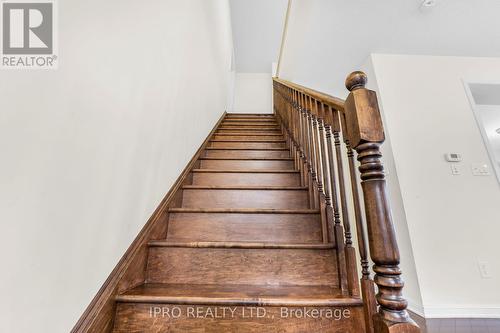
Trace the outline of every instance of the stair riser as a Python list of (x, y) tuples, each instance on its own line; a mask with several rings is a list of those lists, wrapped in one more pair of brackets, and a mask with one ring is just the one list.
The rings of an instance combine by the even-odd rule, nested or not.
[(201, 241), (266, 242), (297, 243), (318, 243), (322, 241), (320, 219), (318, 214), (251, 214), (199, 213), (170, 213), (167, 240), (196, 242)]
[(236, 125), (223, 125), (221, 124), (217, 129), (217, 131), (224, 130), (248, 131), (258, 131), (256, 132), (263, 131), (280, 131), (280, 126), (274, 125), (271, 126), (265, 125), (247, 126), (235, 124)]
[(287, 150), (267, 150), (269, 151), (263, 150), (204, 150), (205, 157), (214, 157), (237, 158), (277, 158), (290, 157), (290, 152)]
[(279, 128), (280, 126), (276, 123), (259, 123), (245, 122), (241, 121), (243, 122), (231, 122), (233, 123), (224, 122), (219, 125), (219, 128), (224, 127), (251, 127), (262, 128), (275, 127)]
[(269, 126), (275, 127), (279, 127), (279, 124), (276, 122), (259, 122), (243, 121), (233, 122), (229, 121), (225, 121), (220, 124), (220, 126), (233, 126), (252, 127), (271, 127)]
[(218, 129), (235, 128), (240, 128), (243, 130), (262, 130), (266, 131), (269, 130), (279, 130), (280, 128), (279, 126), (275, 125), (255, 125), (235, 124), (221, 124)]
[(276, 119), (275, 115), (270, 113), (271, 114), (232, 114), (226, 115), (224, 119)]
[(229, 186), (300, 186), (300, 175), (296, 173), (193, 173), (193, 185)]
[(236, 148), (257, 149), (281, 148), (286, 148), (285, 143), (283, 142), (210, 142), (209, 147), (218, 148)]
[(252, 127), (265, 126), (279, 126), (277, 122), (275, 121), (242, 121), (226, 120), (221, 123), (221, 125), (226, 126), (248, 126)]
[(282, 134), (279, 128), (271, 127), (267, 128), (257, 127), (240, 127), (230, 126), (227, 126), (223, 127), (219, 127), (216, 132), (217, 133), (234, 132), (246, 133), (253, 134), (251, 133), (276, 134)]
[[(133, 303), (118, 303), (116, 313), (117, 319), (115, 323), (114, 333), (200, 332), (211, 333), (247, 332), (251, 333), (264, 332), (298, 333), (311, 332), (334, 333), (342, 332), (357, 333), (365, 332), (363, 321), (363, 310), (362, 306), (344, 307), (309, 307), (305, 309), (312, 315), (313, 309), (322, 314), (319, 318), (300, 317), (297, 311), (305, 312), (303, 307), (271, 307), (223, 306), (190, 305), (174, 304)], [(295, 310), (296, 315), (289, 315)]]
[(242, 141), (247, 140), (258, 141), (277, 140), (283, 140), (283, 136), (281, 134), (277, 135), (258, 135), (260, 136), (254, 135), (214, 135), (213, 139), (216, 140), (240, 140)]
[(281, 133), (279, 129), (280, 128), (268, 127), (270, 128), (240, 127), (228, 126), (226, 127), (219, 127), (216, 132), (217, 133), (224, 133), (229, 131), (232, 132), (239, 132), (253, 134), (257, 133), (262, 134), (279, 134)]
[(200, 164), (200, 168), (204, 169), (227, 170), (294, 170), (294, 161), (271, 160), (265, 161), (267, 160), (201, 160)]
[(230, 248), (186, 248), (164, 247), (150, 247), (149, 253), (147, 274), (149, 283), (219, 284), (294, 285), (326, 285), (337, 286), (338, 282), (335, 267), (335, 252), (331, 249), (318, 250), (314, 249), (252, 249)]
[(268, 209), (305, 209), (309, 208), (308, 196), (308, 192), (304, 190), (219, 190), (191, 189), (184, 189), (183, 194), (182, 208), (245, 208)]
[(224, 120), (231, 119), (231, 120), (235, 119), (238, 120), (243, 119), (247, 119), (266, 120), (276, 120), (276, 117), (273, 115), (275, 114), (261, 114), (257, 115), (235, 115), (237, 116), (230, 115), (226, 115), (224, 118)]

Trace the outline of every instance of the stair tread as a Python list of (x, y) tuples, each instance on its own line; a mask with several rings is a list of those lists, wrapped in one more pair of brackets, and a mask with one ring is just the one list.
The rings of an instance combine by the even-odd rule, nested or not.
[(253, 127), (225, 126), (221, 126), (217, 129), (218, 131), (223, 130), (244, 131), (248, 133), (250, 133), (254, 131), (259, 132), (264, 132), (266, 133), (271, 132), (278, 133), (281, 131), (280, 128), (276, 127)]
[(289, 149), (287, 148), (241, 148), (235, 147), (231, 148), (211, 147), (206, 147), (205, 150), (236, 150), (255, 151), (289, 151)]
[(319, 214), (320, 211), (316, 209), (256, 209), (240, 208), (236, 209), (226, 208), (223, 209), (219, 208), (204, 209), (196, 208), (169, 208), (168, 211), (170, 212), (181, 213), (185, 212), (186, 213), (250, 213), (254, 214), (258, 213), (269, 214)]
[(175, 247), (198, 248), (228, 248), (251, 249), (299, 249), (318, 250), (333, 249), (335, 248), (333, 243), (287, 243), (265, 242), (219, 242), (215, 241), (187, 242), (182, 241), (178, 242), (171, 240), (155, 240), (148, 242), (149, 246), (160, 247)]
[(264, 117), (260, 116), (256, 116), (246, 115), (248, 116), (232, 117), (234, 116), (226, 117), (225, 116), (224, 121), (243, 120), (258, 120), (269, 121), (273, 121), (277, 122), (278, 120), (276, 117), (272, 116), (271, 117), (267, 116)]
[(287, 141), (283, 139), (278, 139), (276, 140), (272, 139), (258, 140), (252, 139), (248, 140), (228, 139), (211, 139), (210, 142), (218, 142), (231, 143), (235, 142), (244, 143), (283, 143)]
[(231, 112), (227, 112), (226, 115), (226, 117), (231, 116), (249, 116), (254, 116), (263, 117), (261, 116), (268, 117), (273, 117), (276, 115), (272, 113), (249, 113)]
[(116, 297), (117, 302), (149, 303), (192, 304), (202, 304), (211, 305), (215, 304), (269, 306), (289, 306), (293, 305), (300, 306), (354, 306), (361, 305), (362, 301), (358, 298), (342, 296), (339, 289), (324, 285), (312, 286), (280, 285), (258, 285), (226, 284), (222, 285), (210, 284), (164, 284), (153, 283), (140, 285)]
[(250, 119), (253, 121), (257, 120), (258, 122), (259, 120), (266, 121), (276, 121), (278, 120), (274, 117), (253, 117), (247, 116), (245, 117), (225, 117), (224, 120), (227, 121), (237, 121), (243, 119), (243, 120)]
[(249, 121), (242, 121), (237, 124), (227, 124), (221, 123), (219, 127), (217, 128), (219, 129), (223, 127), (243, 127), (251, 129), (255, 128), (257, 129), (261, 129), (266, 128), (264, 129), (272, 128), (279, 129), (280, 127), (277, 123), (275, 124), (260, 124), (256, 125), (248, 124), (246, 124), (251, 122)]
[(225, 160), (246, 161), (274, 161), (272, 160), (281, 161), (293, 161), (294, 159), (290, 157), (271, 157), (267, 158), (263, 157), (201, 157), (198, 159), (203, 160)]
[(246, 133), (241, 133), (235, 132), (237, 133), (217, 133), (213, 135), (222, 136), (283, 136), (283, 134), (281, 133), (270, 134), (258, 133), (254, 133), (250, 134)]
[(296, 170), (278, 170), (280, 169), (274, 170), (270, 170), (248, 169), (225, 169), (227, 170), (221, 169), (193, 169), (192, 172), (203, 173), (300, 173), (300, 171)]
[(197, 189), (210, 190), (308, 190), (307, 186), (222, 186), (200, 185), (184, 185), (183, 189), (193, 190)]
[(247, 124), (254, 125), (273, 125), (277, 126), (279, 125), (277, 121), (272, 119), (265, 119), (261, 120), (251, 119), (241, 119), (237, 120), (233, 119), (226, 119), (220, 124), (228, 124), (237, 125), (242, 124), (249, 125)]
[(274, 120), (264, 121), (254, 121), (250, 119), (241, 120), (237, 121), (225, 119), (221, 124), (222, 125), (231, 125), (252, 126), (272, 126), (279, 127), (279, 123)]

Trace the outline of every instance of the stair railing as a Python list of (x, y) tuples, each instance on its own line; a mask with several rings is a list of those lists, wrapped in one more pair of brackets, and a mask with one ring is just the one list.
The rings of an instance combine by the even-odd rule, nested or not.
[[(365, 88), (367, 77), (363, 72), (353, 72), (346, 78), (346, 86), (350, 93), (346, 101), (278, 78), (273, 78), (274, 111), (281, 125), (297, 168), (300, 172), (302, 185), (309, 187), (310, 208), (320, 209), (323, 223), (323, 241), (335, 243), (340, 290), (343, 295), (363, 298), (366, 332), (383, 333), (407, 333), (420, 332), (419, 328), (409, 316), (406, 301), (402, 293), (404, 285), (399, 267), (400, 257), (387, 193), (380, 148), (385, 139), (376, 93)], [(355, 247), (352, 240), (351, 215), (352, 211), (356, 228), (357, 247), (361, 263), (361, 277), (358, 281)], [(370, 276), (369, 257), (373, 263), (374, 278)], [(375, 296), (375, 284), (378, 290)]]

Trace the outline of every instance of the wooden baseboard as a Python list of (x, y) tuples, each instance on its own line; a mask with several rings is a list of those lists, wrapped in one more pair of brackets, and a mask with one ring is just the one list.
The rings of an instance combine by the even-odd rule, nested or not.
[(196, 165), (197, 161), (207, 145), (210, 138), (224, 118), (227, 112), (224, 112), (207, 137), (161, 202), (113, 270), (74, 327), (70, 333), (111, 332), (113, 325), (113, 321), (115, 310), (115, 296), (144, 282), (147, 253), (147, 245), (149, 241), (164, 238), (168, 227), (167, 223), (168, 219), (168, 209), (175, 207), (180, 198), (182, 187), (188, 179), (189, 174)]

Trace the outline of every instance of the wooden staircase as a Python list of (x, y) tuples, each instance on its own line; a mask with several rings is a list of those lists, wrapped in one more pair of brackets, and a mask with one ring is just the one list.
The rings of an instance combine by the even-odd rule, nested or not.
[(359, 297), (342, 295), (340, 290), (335, 243), (330, 243), (318, 209), (312, 208), (307, 187), (302, 185), (300, 172), (296, 167), (281, 129), (274, 115), (232, 115), (225, 116), (198, 161), (198, 166), (191, 171), (190, 184), (183, 185), (181, 207), (169, 209), (167, 238), (149, 242), (145, 283), (118, 295), (114, 332), (364, 332), (362, 302)]
[(345, 82), (350, 95), (344, 100), (277, 78), (273, 79), (274, 114), (224, 114), (117, 265), (73, 329), (71, 333), (146, 332), (279, 332), (420, 333), (420, 328), (409, 316), (403, 292), (404, 283), (399, 265), (400, 259), (381, 158), (381, 146), (385, 139), (376, 93), (365, 88), (367, 77), (363, 72), (352, 72)]

